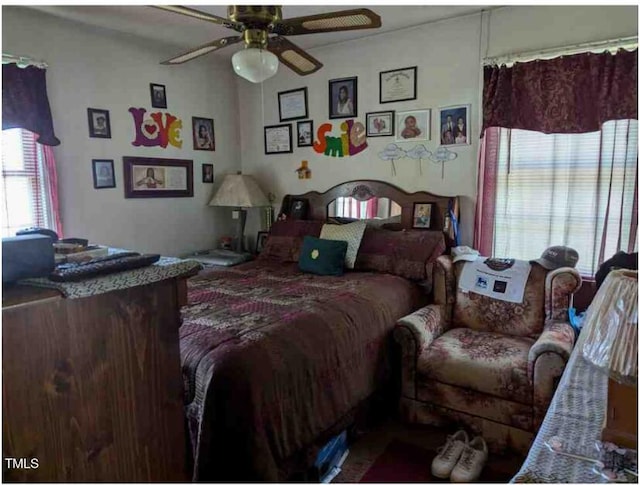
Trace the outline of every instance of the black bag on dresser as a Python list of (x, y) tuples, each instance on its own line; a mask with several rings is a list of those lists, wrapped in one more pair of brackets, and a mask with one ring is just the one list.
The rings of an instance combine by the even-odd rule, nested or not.
[(55, 263), (53, 241), (51, 237), (44, 235), (37, 234), (12, 237), (2, 239), (2, 284), (11, 283), (24, 278), (46, 276), (50, 274), (55, 267)]

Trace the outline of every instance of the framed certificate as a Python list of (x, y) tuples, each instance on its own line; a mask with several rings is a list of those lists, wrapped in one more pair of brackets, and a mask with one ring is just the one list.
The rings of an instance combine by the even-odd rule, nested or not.
[(264, 126), (265, 155), (273, 154), (293, 153), (292, 132), (292, 124), (283, 124), (285, 125)]
[(308, 116), (307, 87), (281, 92), (278, 93), (279, 110), (280, 122), (307, 118)]
[(386, 103), (413, 100), (417, 99), (417, 66), (381, 72), (379, 74), (380, 90), (379, 92), (379, 103)]

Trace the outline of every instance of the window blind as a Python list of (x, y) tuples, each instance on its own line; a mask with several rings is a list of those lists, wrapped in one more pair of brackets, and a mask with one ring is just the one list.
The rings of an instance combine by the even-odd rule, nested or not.
[(551, 134), (515, 129), (501, 129), (500, 134), (496, 183), (496, 209), (494, 227), (494, 256), (527, 259), (537, 259), (548, 246), (563, 245), (575, 248), (580, 256), (577, 268), (583, 275), (593, 275), (602, 261), (607, 259), (620, 250), (637, 252), (637, 223), (634, 219), (634, 202), (637, 198), (638, 136), (638, 120), (620, 120), (604, 123), (600, 131), (580, 134)]
[(2, 158), (2, 237), (13, 236), (16, 231), (34, 226), (43, 227), (52, 227), (46, 200), (46, 191), (41, 149), (36, 143), (34, 134), (26, 130), (19, 129), (3, 130), (2, 143), (3, 147)]

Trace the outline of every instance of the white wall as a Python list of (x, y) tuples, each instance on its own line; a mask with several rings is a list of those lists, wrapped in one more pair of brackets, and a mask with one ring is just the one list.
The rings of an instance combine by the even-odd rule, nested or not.
[[(56, 135), (63, 143), (54, 149), (58, 167), (59, 189), (65, 237), (87, 237), (94, 242), (144, 251), (175, 255), (216, 245), (219, 236), (232, 233), (230, 210), (205, 206), (214, 188), (218, 186), (224, 172), (234, 172), (239, 169), (239, 133), (236, 114), (237, 96), (235, 76), (225, 60), (210, 57), (178, 67), (162, 66), (158, 62), (181, 50), (76, 23), (19, 7), (3, 7), (3, 52), (34, 57), (48, 61), (47, 84)], [(124, 199), (122, 156), (156, 157), (189, 159), (194, 161), (194, 198)], [(168, 112), (183, 119), (183, 148), (133, 147), (134, 125), (128, 107), (144, 107), (149, 112), (159, 111), (150, 106), (149, 83), (165, 84), (167, 88)], [(194, 151), (191, 138), (191, 116), (209, 117), (215, 119), (216, 152)], [(117, 188), (94, 190), (92, 181), (91, 159), (114, 159)], [(110, 110), (112, 139), (101, 139), (88, 137), (87, 107)], [(201, 164), (214, 162), (216, 185), (201, 184)]]
[[(354, 179), (377, 179), (387, 181), (409, 191), (427, 190), (439, 195), (462, 195), (461, 230), (463, 244), (472, 244), (475, 205), (478, 140), (481, 111), (481, 57), (637, 34), (637, 7), (503, 7), (484, 14), (481, 40), (480, 14), (443, 21), (310, 50), (325, 66), (317, 73), (301, 78), (282, 65), (275, 77), (264, 83), (264, 120), (261, 108), (261, 87), (237, 78), (240, 98), (241, 154), (243, 172), (256, 175), (265, 189), (275, 193), (279, 202), (286, 193), (298, 194), (311, 190), (323, 191), (339, 183)], [(455, 104), (471, 104), (471, 127), (472, 145), (452, 148), (459, 154), (457, 159), (446, 164), (444, 180), (440, 174), (440, 167), (429, 161), (423, 161), (423, 176), (418, 175), (415, 161), (408, 159), (397, 160), (397, 176), (392, 176), (390, 162), (381, 160), (377, 155), (393, 138), (368, 138), (369, 148), (354, 157), (332, 158), (316, 154), (312, 148), (294, 148), (294, 154), (264, 156), (263, 125), (279, 124), (277, 98), (279, 91), (307, 86), (309, 91), (309, 114), (316, 128), (328, 120), (328, 79), (358, 76), (358, 119), (364, 123), (366, 111), (432, 108), (432, 140), (424, 144), (432, 151), (438, 146), (437, 108)], [(379, 71), (418, 65), (418, 100), (379, 105)], [(311, 180), (298, 180), (295, 171), (301, 160), (308, 160), (313, 175)], [(254, 213), (249, 223), (256, 231), (259, 224)], [(333, 120), (334, 133), (338, 133), (340, 120)], [(407, 149), (417, 143), (402, 143)]]

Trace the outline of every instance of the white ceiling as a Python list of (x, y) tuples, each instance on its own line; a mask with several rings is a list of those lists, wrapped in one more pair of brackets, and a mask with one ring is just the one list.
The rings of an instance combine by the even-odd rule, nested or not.
[[(105, 28), (176, 46), (176, 52), (168, 52), (169, 56), (224, 36), (234, 35), (235, 32), (212, 23), (144, 6), (52, 6), (41, 5), (28, 7), (47, 13), (93, 26)], [(478, 5), (468, 6), (405, 6), (373, 6), (369, 8), (382, 17), (382, 27), (378, 29), (333, 33), (303, 35), (288, 37), (302, 48), (311, 48), (359, 38), (477, 12), (486, 7)], [(363, 6), (301, 6), (287, 5), (283, 7), (283, 18), (289, 18), (361, 7)], [(226, 18), (226, 6), (212, 6), (199, 5), (190, 7)], [(228, 57), (238, 50), (238, 46), (233, 46), (209, 55)]]

